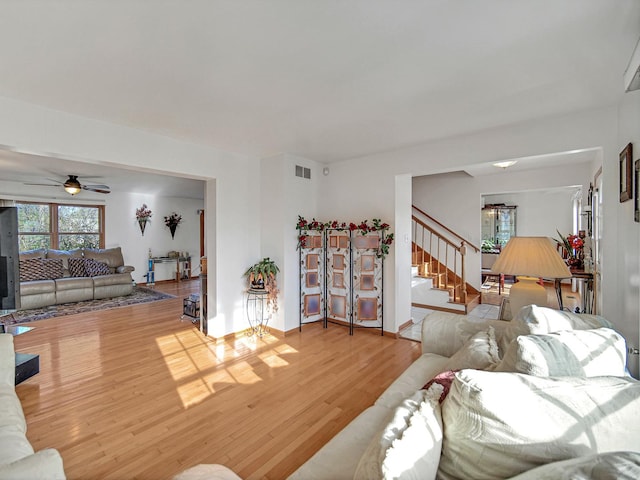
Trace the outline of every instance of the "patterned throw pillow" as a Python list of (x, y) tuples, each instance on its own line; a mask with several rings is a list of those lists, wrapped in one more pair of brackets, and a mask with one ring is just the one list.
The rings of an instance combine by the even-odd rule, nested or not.
[(20, 265), (20, 282), (31, 281), (61, 278), (63, 275), (63, 265), (60, 259), (26, 258), (19, 261)]
[(108, 265), (106, 263), (94, 260), (89, 258), (85, 258), (85, 265), (87, 276), (93, 277), (103, 275), (109, 275), (111, 272)]
[(85, 258), (76, 257), (72, 257), (68, 259), (69, 272), (71, 277), (84, 277), (88, 276), (85, 266)]
[(44, 273), (47, 279), (55, 279), (62, 278), (64, 272), (63, 263), (62, 259), (42, 259)]

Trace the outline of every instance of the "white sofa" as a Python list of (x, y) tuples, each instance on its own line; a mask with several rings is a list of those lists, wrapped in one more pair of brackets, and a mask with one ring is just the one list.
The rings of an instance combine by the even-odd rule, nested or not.
[[(474, 321), (463, 315), (436, 312), (425, 317), (422, 328), (422, 354), (381, 396), (290, 476), (289, 480), (322, 480), (394, 478), (413, 479), (483, 479), (592, 478), (640, 478), (640, 383), (626, 374), (626, 343), (605, 318), (530, 306), (525, 308), (511, 321)], [(238, 478), (234, 473), (219, 466), (199, 466), (176, 479)], [(228, 476), (207, 476), (207, 467), (216, 468), (215, 473)], [(562, 476), (575, 470), (584, 477)]]
[(0, 334), (0, 479), (21, 479), (28, 480), (47, 479), (56, 480), (65, 478), (62, 458), (56, 449), (46, 449), (35, 452), (26, 436), (26, 422), (20, 402), (15, 390), (15, 360), (13, 336), (9, 334)]

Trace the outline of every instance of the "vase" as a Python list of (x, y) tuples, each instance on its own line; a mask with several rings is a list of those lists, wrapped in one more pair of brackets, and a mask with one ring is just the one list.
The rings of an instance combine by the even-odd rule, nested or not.
[(142, 234), (143, 237), (146, 226), (147, 220), (145, 219), (138, 219), (139, 226)]
[(582, 268), (583, 264), (583, 260), (577, 257), (569, 257), (567, 260), (567, 265), (571, 268)]
[(177, 225), (169, 225), (169, 227), (171, 234), (173, 240), (175, 235)]

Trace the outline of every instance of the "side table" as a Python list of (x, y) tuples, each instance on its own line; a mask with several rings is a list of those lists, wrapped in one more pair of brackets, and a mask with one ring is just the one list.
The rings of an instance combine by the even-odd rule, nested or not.
[(247, 291), (247, 316), (250, 327), (248, 334), (251, 335), (255, 334), (260, 337), (263, 337), (268, 331), (267, 325), (269, 318), (266, 305), (268, 292), (264, 289), (259, 289), (249, 288)]
[[(19, 353), (15, 352), (15, 385), (16, 385), (39, 373), (39, 354)], [(7, 325), (0, 323), (0, 333), (10, 334), (14, 336), (20, 335), (26, 333), (34, 328), (20, 325)]]

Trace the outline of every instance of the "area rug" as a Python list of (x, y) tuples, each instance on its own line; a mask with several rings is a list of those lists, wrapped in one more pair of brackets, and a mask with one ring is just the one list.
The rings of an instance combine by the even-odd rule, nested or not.
[(88, 312), (157, 301), (171, 298), (175, 298), (175, 296), (144, 287), (135, 286), (131, 295), (116, 297), (107, 299), (93, 300), (56, 305), (34, 309), (18, 311), (6, 316), (2, 318), (1, 323), (8, 325), (26, 323), (55, 317)]

